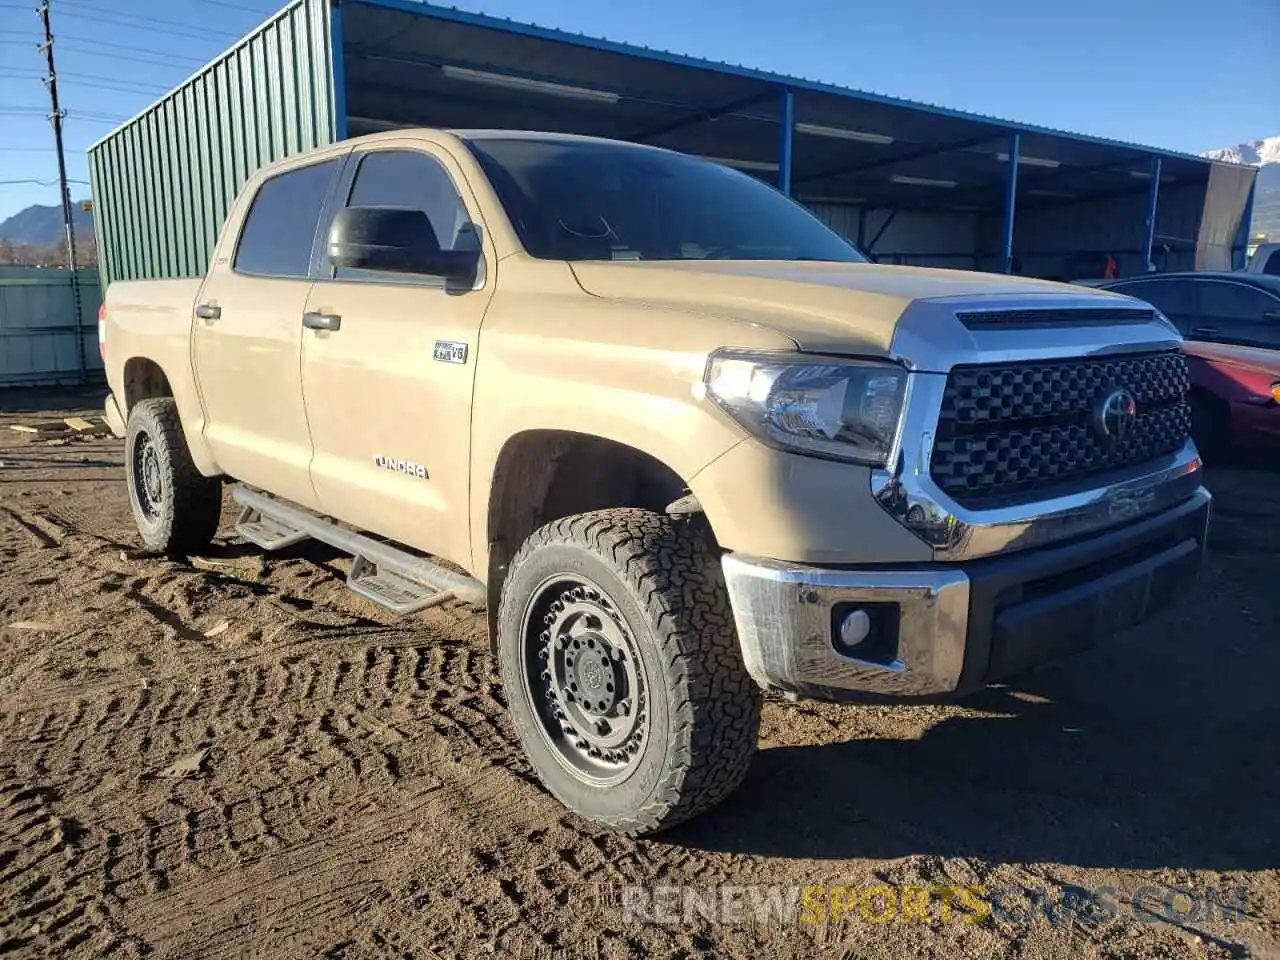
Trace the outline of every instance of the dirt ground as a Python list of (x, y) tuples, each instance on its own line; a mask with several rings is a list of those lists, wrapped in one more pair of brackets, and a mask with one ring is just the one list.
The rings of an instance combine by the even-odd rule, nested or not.
[[(15, 956), (356, 958), (549, 957), (1254, 957), (1280, 956), (1280, 616), (1280, 475), (1234, 468), (1210, 472), (1216, 512), (1210, 555), (1199, 588), (1157, 619), (1086, 654), (956, 706), (862, 707), (768, 702), (759, 754), (743, 787), (723, 807), (656, 840), (630, 841), (588, 830), (541, 790), (515, 744), (481, 618), (462, 607), (398, 621), (343, 589), (344, 559), (311, 544), (265, 558), (225, 530), (207, 556), (180, 563), (137, 556), (117, 440), (35, 440), (7, 426), (91, 408), (97, 398), (2, 394), (0, 401), (0, 661), (0, 953)], [(979, 889), (1002, 909), (943, 915), (942, 893), (927, 893), (929, 922), (909, 918), (903, 886)], [(733, 897), (796, 896), (807, 898), (795, 916), (735, 915)], [(1213, 895), (1240, 911), (1212, 910)]]

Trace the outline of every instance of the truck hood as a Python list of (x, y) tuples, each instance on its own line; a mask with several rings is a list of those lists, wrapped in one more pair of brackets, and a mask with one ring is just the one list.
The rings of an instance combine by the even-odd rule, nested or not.
[(576, 278), (585, 292), (602, 298), (660, 306), (763, 326), (789, 337), (803, 350), (886, 355), (898, 320), (910, 302), (925, 299), (971, 297), (980, 304), (983, 297), (1040, 294), (1081, 296), (1128, 300), (1112, 294), (1046, 281), (965, 271), (849, 263), (772, 261), (693, 260), (685, 261), (580, 261), (570, 263)]

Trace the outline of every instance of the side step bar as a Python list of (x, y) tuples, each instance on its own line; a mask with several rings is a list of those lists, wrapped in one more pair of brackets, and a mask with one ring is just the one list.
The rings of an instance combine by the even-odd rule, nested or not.
[(486, 597), (484, 584), (468, 576), (448, 570), (427, 559), (351, 530), (254, 489), (239, 485), (233, 490), (233, 499), (244, 508), (236, 527), (241, 536), (266, 550), (277, 550), (310, 537), (352, 554), (354, 559), (346, 583), (354, 592), (399, 614), (411, 613), (455, 598), (478, 607), (484, 606)]

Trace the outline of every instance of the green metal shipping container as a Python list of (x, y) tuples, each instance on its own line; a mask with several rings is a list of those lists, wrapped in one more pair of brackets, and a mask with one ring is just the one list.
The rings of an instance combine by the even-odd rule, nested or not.
[(90, 148), (89, 162), (101, 280), (197, 276), (205, 272), (221, 223), (244, 181), (261, 165), (332, 142), (337, 134), (334, 85), (335, 18), (328, 0), (301, 0), (288, 6), (167, 95)]

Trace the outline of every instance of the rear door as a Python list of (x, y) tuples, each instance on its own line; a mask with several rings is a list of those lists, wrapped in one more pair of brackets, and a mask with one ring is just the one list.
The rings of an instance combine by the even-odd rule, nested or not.
[[(193, 341), (194, 364), (205, 413), (205, 436), (220, 468), (229, 475), (305, 505), (315, 506), (315, 496), (309, 477), (311, 446), (300, 376), (301, 321), (311, 286), (310, 268), (319, 217), (340, 170), (342, 158), (331, 158), (299, 165), (263, 180), (246, 211), (234, 210), (197, 302)], [(235, 217), (243, 217), (243, 226), (236, 230)]]
[[(361, 528), (386, 535), (466, 565), (470, 560), (468, 489), (471, 402), (479, 328), (494, 287), (494, 256), (487, 248), (478, 281), (469, 287), (431, 277), (327, 267), (310, 292), (306, 312), (334, 318), (338, 329), (306, 329), (302, 337), (302, 381), (314, 449), (310, 473), (322, 511)], [(431, 222), (442, 249), (475, 248), (481, 238), (475, 204), (452, 157), (424, 140), (384, 141), (377, 148), (352, 154), (330, 213), (344, 206), (390, 206), (423, 210)]]
[(1195, 280), (1195, 305), (1196, 321), (1188, 334), (1195, 339), (1280, 349), (1280, 298), (1264, 290), (1231, 280), (1206, 280)]

